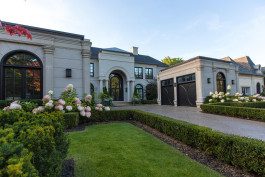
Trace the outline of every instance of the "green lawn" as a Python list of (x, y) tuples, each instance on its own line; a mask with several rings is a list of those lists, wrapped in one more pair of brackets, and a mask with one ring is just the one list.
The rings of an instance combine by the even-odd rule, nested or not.
[(140, 177), (144, 176), (153, 177), (157, 176), (162, 177), (210, 177), (220, 177), (221, 175), (205, 166), (187, 157), (179, 151), (140, 129), (128, 123), (113, 123), (109, 124), (104, 124), (89, 126), (83, 131), (69, 133), (70, 142), (70, 146), (68, 158), (74, 158), (75, 162), (75, 175), (78, 177), (90, 177), (94, 176), (103, 177)]

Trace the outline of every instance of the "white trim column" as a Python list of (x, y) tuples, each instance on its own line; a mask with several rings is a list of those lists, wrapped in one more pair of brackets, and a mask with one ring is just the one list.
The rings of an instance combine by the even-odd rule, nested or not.
[(82, 43), (82, 53), (81, 51), (82, 57), (82, 80), (83, 90), (83, 94), (88, 93), (86, 94), (90, 94), (90, 69), (89, 71), (90, 63), (90, 50), (92, 43), (91, 44), (90, 40), (84, 40)]
[(44, 57), (44, 70), (43, 79), (43, 95), (47, 94), (49, 90), (54, 90), (54, 79), (53, 74), (54, 56), (54, 50), (55, 50), (54, 46), (45, 46), (43, 47)]
[(103, 80), (101, 79), (99, 79), (99, 92), (102, 93), (103, 91)]
[(197, 107), (198, 107), (202, 104), (203, 104), (204, 99), (203, 96), (203, 85), (202, 87), (203, 81), (203, 65), (202, 67), (201, 65), (197, 67), (196, 70), (196, 93), (197, 97), (196, 102)]
[(130, 90), (131, 90), (130, 86), (130, 82), (131, 81), (127, 80), (127, 102), (130, 102), (131, 101)]
[(161, 105), (161, 82), (158, 74), (157, 79), (157, 90), (158, 94), (157, 92), (158, 98), (157, 99), (158, 105)]
[(135, 81), (133, 79), (131, 82), (131, 99), (133, 97), (135, 86)]
[(108, 91), (109, 89), (109, 80), (107, 80), (109, 79), (105, 80), (105, 86), (107, 89)]
[(174, 106), (178, 106), (177, 103), (177, 83), (175, 75), (173, 78), (173, 82), (174, 94)]

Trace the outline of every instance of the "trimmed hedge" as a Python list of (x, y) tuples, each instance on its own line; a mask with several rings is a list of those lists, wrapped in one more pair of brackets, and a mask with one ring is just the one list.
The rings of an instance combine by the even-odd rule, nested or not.
[(77, 112), (68, 112), (70, 113), (65, 113), (64, 116), (65, 128), (68, 129), (75, 127), (79, 124), (79, 113)]
[(94, 112), (91, 118), (86, 121), (118, 121), (135, 120), (147, 125), (163, 133), (188, 145), (201, 150), (211, 155), (224, 162), (241, 168), (246, 171), (252, 172), (265, 177), (265, 142), (253, 139), (232, 135), (225, 134), (205, 127), (200, 126), (158, 115), (141, 111), (135, 110), (124, 110), (120, 111), (116, 110), (115, 111), (103, 112)]
[(244, 107), (259, 108), (265, 108), (265, 102), (240, 102), (242, 103), (238, 102), (227, 102), (223, 103), (215, 103), (211, 105), (216, 105), (229, 106), (240, 107)]
[[(229, 106), (225, 106), (217, 104), (204, 104), (200, 106), (203, 112), (215, 114), (224, 115), (228, 116), (237, 117), (241, 118), (246, 119), (256, 120), (265, 122), (265, 109), (256, 108), (248, 107), (241, 107)], [(252, 104), (250, 105), (255, 106), (257, 106), (258, 105)]]
[[(22, 151), (19, 155), (23, 157), (27, 161), (26, 165), (30, 167), (29, 160), (35, 168), (30, 170), (32, 172), (28, 172), (29, 168), (23, 165), (22, 167), (26, 169), (26, 171), (20, 171), (22, 177), (24, 175), (35, 176), (30, 174), (36, 174), (36, 176), (46, 176), (53, 177), (60, 176), (63, 159), (66, 157), (68, 148), (68, 141), (64, 132), (64, 118), (62, 113), (58, 112), (38, 114), (35, 115), (31, 113), (20, 111), (14, 111), (7, 112), (0, 112), (0, 126), (3, 132), (9, 130), (10, 134), (7, 136), (12, 136), (13, 140), (5, 145), (15, 148), (17, 143), (21, 148), (18, 152)], [(5, 156), (6, 155), (0, 152), (0, 159), (11, 159)], [(1, 168), (8, 170), (9, 168), (6, 162)], [(13, 170), (19, 170), (20, 166), (16, 166), (19, 167)], [(20, 161), (18, 165), (21, 165)], [(9, 160), (6, 161), (9, 163)]]
[[(35, 104), (39, 106), (42, 105), (42, 100), (40, 99), (24, 99), (19, 101), (22, 103), (25, 102), (30, 102)], [(15, 100), (0, 100), (0, 109), (4, 109), (3, 108), (10, 105), (10, 103), (11, 103)]]

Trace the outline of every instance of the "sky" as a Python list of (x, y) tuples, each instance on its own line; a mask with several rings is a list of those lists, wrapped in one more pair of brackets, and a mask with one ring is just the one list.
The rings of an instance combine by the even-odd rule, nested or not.
[(228, 56), (235, 58), (247, 55), (257, 64), (265, 65), (265, 0), (153, 0), (0, 0), (0, 20), (74, 33), (81, 34), (92, 41), (92, 46), (105, 48), (112, 47), (117, 47), (125, 50), (130, 51), (133, 45), (139, 47), (139, 53), (149, 55), (160, 60), (166, 56), (188, 59), (199, 55), (216, 58), (222, 58)]

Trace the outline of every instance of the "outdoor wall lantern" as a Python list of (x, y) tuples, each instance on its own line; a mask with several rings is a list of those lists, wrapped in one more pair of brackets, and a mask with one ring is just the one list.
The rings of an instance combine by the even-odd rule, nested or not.
[(233, 86), (235, 84), (234, 80), (232, 80), (231, 83)]
[(207, 78), (207, 82), (208, 84), (211, 83), (211, 78)]
[(64, 70), (66, 71), (66, 77), (68, 78), (72, 77), (72, 71), (73, 70), (69, 69)]

